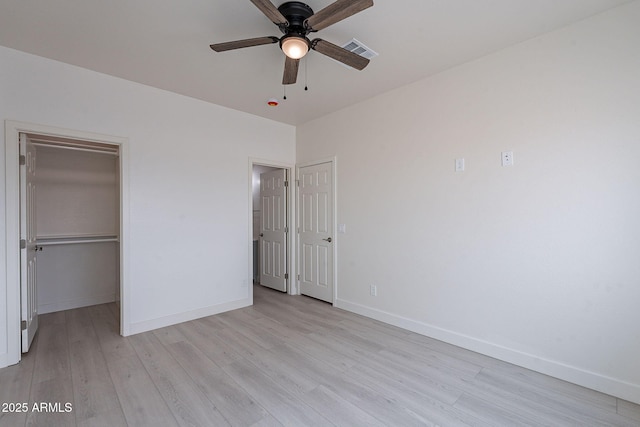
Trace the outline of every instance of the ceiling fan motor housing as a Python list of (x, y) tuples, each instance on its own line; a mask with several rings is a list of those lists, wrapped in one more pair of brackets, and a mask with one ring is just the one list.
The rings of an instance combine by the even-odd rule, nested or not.
[(304, 23), (306, 19), (313, 15), (314, 13), (310, 6), (309, 6), (304, 3), (296, 1), (289, 1), (291, 2), (286, 2), (279, 6), (278, 9), (283, 16), (287, 19), (289, 25), (280, 25), (279, 28), (285, 35), (296, 35), (304, 37), (311, 31), (306, 28)]

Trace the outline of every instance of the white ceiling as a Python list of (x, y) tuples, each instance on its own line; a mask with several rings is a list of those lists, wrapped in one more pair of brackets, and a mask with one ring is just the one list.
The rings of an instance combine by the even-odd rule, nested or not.
[[(276, 43), (215, 54), (208, 44), (254, 37), (281, 35), (278, 29), (248, 0), (0, 0), (0, 45), (12, 48), (185, 95), (282, 122), (297, 125), (393, 89), (625, 3), (630, 0), (374, 0), (374, 6), (313, 35), (339, 45), (356, 38), (379, 54), (364, 71), (353, 70), (313, 51), (301, 63), (298, 83), (287, 87), (287, 101), (282, 100), (283, 88), (281, 84), (284, 58)], [(328, 5), (334, 0), (306, 0), (316, 12)], [(266, 101), (273, 96), (281, 100), (279, 107), (268, 107)], [(305, 92), (305, 67), (309, 90)]]

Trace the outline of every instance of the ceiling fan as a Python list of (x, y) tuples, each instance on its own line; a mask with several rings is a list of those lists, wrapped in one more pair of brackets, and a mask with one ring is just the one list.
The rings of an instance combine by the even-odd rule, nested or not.
[(344, 64), (359, 70), (363, 69), (370, 63), (368, 59), (327, 41), (318, 38), (311, 40), (307, 37), (309, 33), (316, 32), (347, 18), (373, 5), (373, 0), (338, 0), (316, 13), (307, 5), (298, 1), (288, 1), (277, 7), (268, 0), (250, 0), (260, 11), (276, 25), (284, 35), (280, 38), (272, 36), (253, 38), (214, 44), (210, 45), (211, 49), (217, 52), (268, 44), (279, 43), (281, 48), (285, 55), (285, 63), (282, 84), (287, 85), (296, 83), (300, 59), (311, 49), (330, 57)]

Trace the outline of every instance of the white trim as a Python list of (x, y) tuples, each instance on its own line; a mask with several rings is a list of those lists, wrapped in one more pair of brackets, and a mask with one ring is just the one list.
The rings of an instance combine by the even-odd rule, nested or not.
[(333, 253), (333, 305), (335, 306), (336, 302), (338, 299), (338, 253), (340, 241), (337, 230), (338, 218), (337, 190), (338, 186), (337, 173), (337, 158), (335, 155), (332, 160), (333, 204), (333, 236), (334, 240)]
[(640, 402), (640, 386), (627, 382), (623, 380), (605, 376), (557, 361), (543, 358), (530, 354), (456, 332), (387, 312), (348, 301), (339, 299), (336, 303), (336, 307), (358, 314), (460, 347), (563, 380), (633, 402)]
[(131, 305), (129, 275), (129, 226), (130, 224), (129, 213), (129, 141), (127, 137), (120, 146), (119, 166), (120, 170), (120, 233), (119, 240), (120, 248), (119, 252), (120, 256), (120, 290), (119, 294), (120, 310), (120, 335), (125, 336), (130, 335), (130, 322), (131, 316), (130, 309)]
[(145, 332), (197, 319), (214, 315), (225, 312), (250, 306), (252, 305), (252, 301), (249, 297), (245, 299), (223, 303), (211, 306), (175, 314), (154, 319), (130, 324), (130, 334), (136, 334)]
[[(324, 163), (331, 163), (333, 201), (333, 231), (332, 235), (333, 239), (333, 281), (332, 304), (335, 306), (338, 296), (338, 256), (337, 258), (338, 251), (339, 239), (337, 233), (337, 157), (333, 156), (316, 160), (304, 162), (296, 164), (296, 169), (295, 180), (299, 181), (300, 168), (317, 165)], [(300, 253), (298, 234), (296, 232), (295, 247), (296, 254)], [(296, 185), (295, 197), (297, 202), (299, 195), (299, 189)], [(298, 296), (300, 293), (300, 286), (297, 282)], [(297, 218), (297, 211), (295, 211), (295, 217)]]
[(121, 335), (130, 335), (129, 316), (129, 288), (128, 284), (129, 270), (128, 256), (129, 252), (129, 195), (128, 138), (100, 134), (18, 121), (5, 120), (5, 216), (6, 274), (7, 298), (6, 304), (7, 322), (7, 357), (0, 357), (0, 367), (18, 363), (21, 357), (20, 334), (20, 256), (18, 247), (20, 218), (19, 207), (19, 168), (18, 164), (19, 134), (25, 133), (87, 141), (119, 146), (120, 196), (120, 259)]
[[(287, 291), (288, 295), (295, 295), (299, 294), (299, 290), (296, 280), (297, 272), (295, 243), (296, 217), (296, 204), (294, 194), (294, 177), (295, 164), (287, 163), (264, 159), (250, 157), (248, 160), (248, 171), (249, 177), (248, 181), (249, 195), (248, 218), (249, 231), (248, 234), (249, 261), (248, 270), (249, 274), (248, 283), (252, 284), (253, 274), (253, 237), (252, 233), (253, 221), (253, 166), (264, 166), (277, 168), (281, 168), (287, 170), (289, 182), (287, 193), (289, 205), (287, 210), (289, 228), (288, 245), (288, 253), (289, 277)], [(249, 285), (249, 297), (252, 306), (253, 302), (253, 286)]]
[(20, 253), (19, 249), (20, 231), (20, 218), (19, 165), (18, 161), (19, 151), (19, 135), (10, 122), (5, 122), (5, 255), (4, 259), (6, 276), (6, 328), (7, 352), (4, 356), (0, 367), (18, 363), (21, 357), (20, 328)]

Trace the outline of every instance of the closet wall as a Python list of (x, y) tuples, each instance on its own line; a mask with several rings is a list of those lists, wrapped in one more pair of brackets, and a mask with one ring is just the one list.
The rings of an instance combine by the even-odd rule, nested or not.
[(118, 157), (112, 153), (93, 152), (37, 143), (36, 196), (37, 238), (39, 250), (37, 254), (38, 298), (38, 309), (40, 314), (114, 301), (119, 300), (119, 208)]

